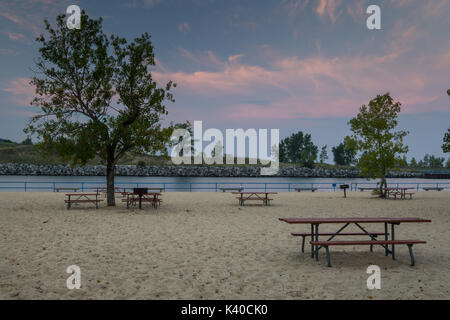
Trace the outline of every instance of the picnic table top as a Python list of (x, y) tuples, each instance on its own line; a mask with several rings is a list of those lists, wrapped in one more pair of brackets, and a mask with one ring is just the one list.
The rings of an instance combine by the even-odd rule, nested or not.
[(64, 195), (68, 196), (91, 196), (98, 195), (98, 193), (68, 193)]
[(412, 187), (391, 187), (387, 188), (382, 188), (382, 190), (404, 190), (415, 189)]
[[(142, 193), (142, 195), (162, 195), (162, 193), (158, 192), (149, 192), (145, 193)], [(123, 192), (123, 194), (132, 195), (139, 195), (139, 194), (131, 192)]]
[(383, 222), (390, 223), (415, 222), (432, 222), (428, 219), (416, 218), (412, 217), (404, 218), (399, 217), (395, 218), (389, 217), (350, 217), (348, 218), (279, 218), (279, 220), (290, 224), (310, 224), (333, 223), (385, 223)]
[(232, 194), (277, 194), (277, 192), (253, 192), (250, 191), (246, 192), (232, 192)]

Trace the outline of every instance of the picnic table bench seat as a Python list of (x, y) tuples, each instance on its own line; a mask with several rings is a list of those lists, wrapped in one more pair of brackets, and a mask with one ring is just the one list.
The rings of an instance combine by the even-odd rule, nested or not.
[(69, 191), (78, 192), (76, 191), (80, 190), (80, 188), (72, 187), (59, 187), (55, 188), (56, 193), (57, 192), (64, 191)]
[(221, 187), (223, 188), (219, 188), (222, 192), (231, 191), (242, 191), (245, 189), (242, 187)]
[(425, 244), (427, 241), (419, 240), (359, 240), (355, 241), (351, 240), (347, 240), (343, 241), (310, 241), (311, 245), (325, 247), (326, 252), (328, 267), (331, 267), (330, 255), (328, 246), (340, 246), (342, 245), (347, 246), (352, 245), (350, 246), (361, 245), (370, 245), (371, 247), (374, 245), (407, 245), (408, 247), (411, 260), (411, 266), (415, 266), (414, 254), (413, 256), (412, 246), (415, 244)]
[[(364, 236), (368, 235), (373, 236), (375, 239), (379, 236), (387, 235), (390, 233), (380, 232), (369, 232), (368, 234), (361, 232), (342, 232), (336, 235), (341, 236)], [(303, 254), (304, 253), (305, 243), (305, 238), (311, 236), (311, 233), (306, 233), (294, 232), (290, 234), (293, 236), (301, 236), (302, 238), (302, 246), (301, 250)], [(319, 236), (332, 236), (336, 234), (331, 232), (329, 233), (325, 232), (323, 232), (325, 233), (322, 232), (317, 235)], [(371, 253), (373, 250), (373, 246), (371, 246), (370, 249)]]
[(423, 190), (428, 191), (432, 190), (437, 191), (441, 191), (445, 188), (439, 187), (423, 187)]
[(318, 191), (318, 188), (314, 188), (313, 187), (309, 188), (293, 188), (298, 192), (304, 191), (308, 191), (315, 192), (317, 189)]

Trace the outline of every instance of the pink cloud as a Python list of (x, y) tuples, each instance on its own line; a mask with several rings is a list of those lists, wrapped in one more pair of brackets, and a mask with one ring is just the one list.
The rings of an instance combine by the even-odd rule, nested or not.
[(12, 40), (17, 40), (24, 39), (25, 37), (24, 35), (20, 33), (16, 33), (8, 32), (8, 37)]
[(28, 106), (34, 97), (35, 91), (34, 87), (30, 83), (30, 78), (16, 78), (18, 79), (11, 80), (8, 87), (3, 88), (3, 91), (7, 92), (11, 94), (11, 98), (13, 103), (19, 106)]
[[(412, 68), (411, 64), (399, 63), (398, 59), (399, 55), (394, 51), (378, 56), (361, 56), (328, 58), (318, 55), (303, 59), (296, 56), (278, 59), (267, 67), (239, 63), (240, 55), (232, 56), (222, 63), (223, 67), (219, 71), (177, 72), (154, 73), (155, 80), (164, 82), (173, 79), (178, 85), (178, 90), (199, 97), (212, 97), (223, 101), (228, 96), (244, 101), (258, 99), (269, 102), (263, 105), (248, 103), (230, 103), (222, 116), (230, 119), (245, 118), (308, 118), (350, 116), (356, 113), (362, 104), (367, 104), (369, 100), (379, 94), (389, 92), (403, 104), (403, 113), (418, 113), (430, 111), (449, 110), (447, 105), (438, 103), (442, 94), (439, 89), (447, 74), (448, 69), (436, 70), (440, 66), (449, 64), (450, 57), (447, 53), (423, 60), (419, 66)], [(438, 71), (430, 74), (431, 69)]]
[(320, 0), (318, 1), (318, 5), (316, 8), (316, 12), (321, 19), (328, 18), (330, 19), (333, 24), (337, 21), (338, 17), (342, 14), (342, 9), (338, 9), (342, 4), (342, 0)]

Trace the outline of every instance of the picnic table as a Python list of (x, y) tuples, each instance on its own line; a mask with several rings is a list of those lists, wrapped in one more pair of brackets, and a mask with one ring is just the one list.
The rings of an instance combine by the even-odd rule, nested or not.
[(312, 188), (314, 187), (308, 188), (304, 187), (306, 188), (301, 187), (303, 188), (295, 188), (295, 191), (299, 192), (304, 191), (309, 191), (314, 192), (318, 189), (316, 188)]
[(441, 191), (445, 188), (439, 187), (423, 187), (423, 190), (428, 191), (432, 190), (437, 191)]
[(76, 192), (81, 188), (71, 187), (59, 187), (55, 188), (56, 193), (57, 192), (64, 191), (71, 191)]
[(411, 200), (414, 193), (408, 192), (405, 191), (410, 190), (414, 188), (410, 188), (404, 187), (402, 188), (385, 188), (381, 189), (385, 192), (385, 198), (387, 199), (391, 196), (393, 196), (396, 200), (398, 195), (400, 196), (400, 199), (406, 199), (406, 197), (407, 193), (410, 197)]
[(153, 208), (157, 209), (160, 204), (162, 200), (159, 198), (162, 194), (158, 192), (148, 192), (139, 194), (132, 192), (125, 192), (126, 199), (122, 199), (122, 202), (126, 202), (127, 206), (127, 210), (130, 206), (136, 206), (137, 203), (140, 210), (141, 208), (142, 210), (142, 202), (147, 202), (151, 203)]
[(242, 207), (244, 205), (246, 201), (251, 200), (249, 201), (257, 200), (262, 201), (264, 205), (268, 206), (269, 204), (270, 206), (270, 201), (273, 200), (268, 197), (270, 195), (277, 194), (277, 192), (232, 192), (232, 194), (236, 194), (241, 196), (237, 197), (238, 201), (239, 199), (239, 203)]
[[(311, 238), (311, 257), (319, 261), (318, 255), (320, 248), (325, 248), (327, 257), (328, 267), (331, 267), (329, 246), (350, 245), (368, 245), (372, 247), (375, 245), (381, 245), (385, 250), (385, 256), (391, 255), (393, 260), (395, 260), (395, 245), (399, 245), (404, 244), (408, 246), (412, 267), (415, 263), (412, 248), (413, 244), (422, 244), (427, 242), (422, 240), (399, 240), (395, 239), (395, 227), (401, 223), (418, 223), (431, 222), (431, 220), (419, 218), (403, 218), (381, 217), (352, 217), (348, 218), (279, 218), (279, 220), (290, 224), (310, 224), (310, 231), (309, 235)], [(319, 224), (342, 224), (344, 225), (335, 232), (327, 233), (319, 233)], [(367, 236), (371, 240), (345, 241), (331, 241), (337, 236)], [(384, 224), (384, 232), (368, 232), (361, 224)], [(343, 233), (342, 231), (352, 223), (362, 231), (358, 233)], [(319, 241), (319, 236), (330, 236), (326, 241)], [(384, 235), (384, 240), (377, 240), (377, 235)], [(293, 235), (303, 235), (308, 233), (302, 233), (298, 234), (294, 233)], [(389, 234), (388, 227), (390, 223), (391, 229)]]
[[(71, 208), (72, 204), (87, 203), (91, 203), (95, 205), (97, 210), (98, 208), (98, 203), (104, 200), (102, 199), (98, 199), (98, 193), (69, 193), (65, 195), (69, 198), (65, 200), (65, 203), (67, 203), (67, 209)], [(95, 199), (93, 198), (95, 195)]]
[(245, 189), (242, 187), (222, 187), (224, 188), (219, 188), (222, 192), (231, 191), (241, 192)]

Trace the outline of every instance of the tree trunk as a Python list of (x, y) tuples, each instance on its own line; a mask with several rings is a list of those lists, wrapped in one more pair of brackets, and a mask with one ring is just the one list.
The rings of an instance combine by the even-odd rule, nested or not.
[(106, 177), (107, 183), (107, 205), (110, 206), (115, 206), (115, 184), (114, 182), (115, 168), (114, 153), (108, 150), (107, 167)]
[(380, 188), (380, 197), (386, 198), (386, 194), (387, 192), (383, 190), (383, 188), (387, 188), (387, 184), (385, 175), (383, 175), (381, 179)]

